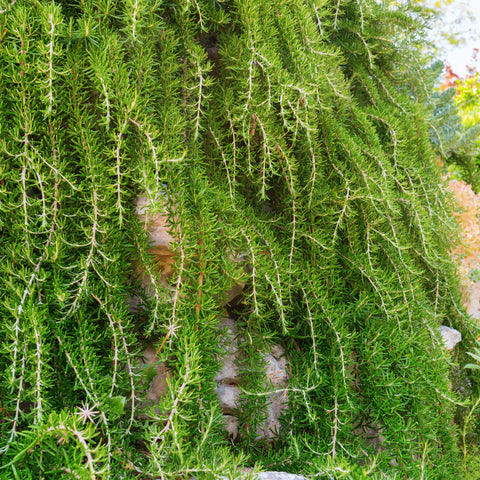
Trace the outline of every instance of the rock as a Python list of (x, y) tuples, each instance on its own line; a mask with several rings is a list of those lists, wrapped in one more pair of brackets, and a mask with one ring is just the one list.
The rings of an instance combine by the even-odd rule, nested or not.
[[(222, 360), (222, 367), (215, 378), (217, 384), (214, 390), (218, 397), (221, 409), (224, 415), (225, 428), (229, 436), (234, 438), (238, 436), (239, 430), (239, 421), (237, 417), (239, 407), (240, 389), (238, 385), (241, 380), (236, 362), (239, 355), (237, 337), (237, 327), (235, 321), (230, 318), (223, 318), (220, 325), (223, 334), (218, 338), (224, 347), (225, 354)], [(287, 362), (284, 350), (280, 345), (274, 345), (269, 352), (264, 354), (266, 366), (265, 372), (267, 392), (269, 389), (265, 422), (257, 431), (258, 437), (267, 440), (271, 440), (278, 435), (280, 428), (280, 418), (286, 407), (288, 399), (286, 387), (288, 383)], [(171, 371), (162, 363), (154, 364), (156, 351), (155, 346), (150, 346), (144, 349), (140, 366), (153, 364), (149, 369), (155, 369), (155, 374), (146, 393), (145, 399), (137, 405), (140, 410), (157, 405), (167, 392), (168, 382), (172, 375)], [(140, 413), (136, 418), (147, 419), (147, 415)], [(158, 409), (154, 409), (156, 414), (162, 413)]]
[[(238, 434), (238, 420), (235, 416), (238, 411), (238, 401), (240, 393), (238, 385), (241, 380), (237, 364), (239, 354), (237, 338), (238, 334), (236, 322), (230, 318), (224, 318), (219, 325), (223, 332), (220, 340), (224, 347), (226, 353), (222, 359), (223, 366), (215, 378), (217, 382), (216, 392), (219, 398), (221, 407), (226, 419), (226, 427), (229, 435), (235, 438)], [(286, 388), (289, 377), (287, 371), (287, 361), (283, 347), (274, 344), (269, 352), (263, 355), (265, 362), (266, 387), (269, 391), (265, 423), (259, 428), (258, 437), (270, 440), (279, 434), (280, 427), (280, 417), (286, 407), (288, 399)]]
[(219, 327), (222, 332), (221, 336), (221, 340), (224, 346), (229, 353), (233, 353), (237, 351), (238, 347), (237, 335), (237, 326), (235, 320), (228, 317), (225, 317), (220, 320)]
[(286, 371), (286, 365), (287, 367), (286, 359), (284, 355), (284, 350), (279, 346), (277, 345), (273, 347), (277, 349), (280, 348), (283, 353), (283, 356), (281, 356), (277, 359), (270, 353), (265, 355), (266, 365), (266, 372), (267, 378), (271, 381), (273, 385), (285, 385), (285, 379), (287, 378)]
[[(235, 477), (240, 479), (248, 477), (249, 479), (256, 480), (306, 480), (306, 477), (300, 475), (283, 472), (271, 471), (252, 473), (251, 470), (253, 469), (247, 467), (243, 469), (243, 474), (241, 473)], [(221, 480), (227, 480), (227, 477), (221, 477)]]
[(441, 325), (437, 330), (441, 333), (444, 345), (447, 350), (453, 350), (457, 343), (461, 341), (462, 337), (460, 332), (454, 329), (444, 325)]
[(468, 290), (468, 298), (466, 302), (467, 312), (469, 315), (476, 319), (480, 319), (480, 282), (474, 282)]
[(223, 410), (224, 414), (235, 415), (237, 411), (237, 403), (240, 395), (240, 391), (237, 386), (229, 385), (219, 385), (213, 390), (216, 392), (220, 402), (220, 406)]
[(275, 393), (271, 393), (269, 396), (267, 418), (263, 427), (259, 433), (262, 438), (269, 439), (273, 439), (279, 435), (281, 424), (280, 417), (286, 409), (288, 402), (287, 390), (283, 389)]
[[(135, 264), (135, 271), (145, 292), (145, 297), (149, 298), (156, 294), (163, 293), (167, 301), (173, 297), (174, 288), (168, 282), (173, 272), (176, 254), (173, 249), (175, 239), (171, 232), (167, 212), (163, 211), (152, 213), (151, 200), (145, 195), (139, 195), (135, 201), (135, 211), (139, 221), (149, 236), (149, 245), (148, 252), (154, 257), (154, 271), (147, 274), (140, 263)], [(232, 279), (232, 285), (230, 289), (220, 294), (217, 300), (220, 305), (224, 306), (241, 295), (245, 285), (244, 281)], [(228, 258), (236, 266), (239, 279), (245, 274), (244, 268), (247, 260), (243, 254), (230, 254)], [(129, 310), (133, 313), (140, 312), (142, 301), (137, 295), (128, 299)], [(165, 208), (166, 199), (159, 198), (156, 203)], [(160, 274), (156, 282), (151, 276)]]
[[(164, 363), (159, 363), (150, 367), (151, 368), (155, 368), (155, 375), (152, 380), (146, 393), (145, 399), (137, 406), (141, 410), (148, 407), (158, 405), (160, 398), (165, 397), (167, 386), (167, 382), (171, 377), (171, 373)], [(153, 364), (155, 358), (156, 350), (153, 346), (148, 346), (143, 352), (142, 361), (140, 362), (140, 366)], [(143, 414), (139, 414), (138, 418), (144, 419), (149, 418)], [(156, 414), (160, 413), (157, 408), (155, 410)]]
[(272, 439), (278, 435), (280, 430), (280, 417), (286, 408), (288, 401), (288, 396), (285, 387), (287, 386), (289, 377), (287, 371), (287, 362), (284, 350), (280, 345), (274, 345), (269, 354), (265, 355), (266, 363), (266, 376), (273, 390), (269, 396), (267, 418), (261, 433), (262, 437)]
[(227, 432), (229, 436), (234, 438), (238, 435), (239, 427), (239, 421), (237, 417), (232, 415), (225, 414), (224, 416), (225, 424), (225, 429)]
[(269, 471), (261, 472), (257, 474), (254, 474), (253, 478), (257, 480), (306, 480), (306, 477), (299, 475), (283, 472)]
[(223, 365), (221, 370), (216, 374), (215, 380), (219, 383), (230, 385), (231, 384), (237, 384), (239, 378), (239, 374), (237, 364), (236, 366), (235, 359), (238, 357), (236, 352), (226, 356), (222, 359)]
[(223, 318), (220, 323), (219, 327), (222, 331), (221, 340), (220, 340), (227, 354), (222, 359), (222, 368), (216, 375), (215, 380), (220, 384), (224, 384), (228, 385), (233, 384), (238, 384), (239, 376), (239, 372), (236, 363), (238, 355), (238, 346), (236, 334), (236, 325), (234, 320), (230, 318)]
[[(150, 210), (151, 202), (146, 195), (140, 195), (135, 202), (135, 211), (140, 222), (148, 233), (149, 237), (149, 245), (148, 252), (154, 257), (154, 267), (150, 273), (146, 273), (141, 262), (136, 262), (135, 267), (135, 272), (145, 293), (145, 297), (150, 298), (156, 293), (164, 293), (167, 301), (171, 296), (173, 289), (168, 283), (169, 278), (173, 272), (173, 265), (175, 261), (175, 253), (172, 248), (174, 240), (173, 236), (170, 234), (167, 214), (163, 212), (152, 213)], [(137, 296), (133, 296), (128, 299), (129, 311), (133, 313), (140, 312), (142, 305), (142, 299)], [(165, 201), (159, 200), (160, 204), (164, 205)]]
[[(150, 199), (145, 195), (140, 195), (135, 202), (135, 211), (139, 221), (149, 235), (149, 253), (153, 255), (155, 271), (145, 274), (146, 265), (136, 264), (136, 270), (147, 299), (155, 294), (165, 296), (166, 301), (173, 297), (174, 289), (168, 281), (173, 271), (175, 256), (173, 249), (174, 237), (171, 232), (167, 212), (152, 212)], [(237, 365), (239, 355), (237, 338), (238, 334), (236, 322), (230, 318), (223, 318), (220, 324), (222, 331), (218, 341), (223, 345), (225, 354), (222, 359), (222, 367), (215, 378), (217, 385), (215, 389), (225, 418), (225, 426), (229, 436), (236, 437), (239, 431), (238, 408), (240, 373)], [(260, 438), (271, 439), (278, 434), (280, 427), (279, 418), (286, 406), (287, 400), (286, 387), (288, 383), (287, 362), (284, 350), (280, 345), (274, 345), (264, 356), (266, 367), (266, 387), (269, 392), (265, 424), (257, 431)], [(232, 252), (228, 257), (234, 268), (230, 290), (220, 293), (216, 301), (223, 306), (231, 302), (239, 300), (245, 285), (243, 278), (247, 269), (248, 258), (245, 254)], [(156, 374), (148, 389), (145, 399), (138, 407), (142, 408), (155, 406), (166, 393), (167, 381), (171, 374), (164, 364), (155, 365)], [(130, 311), (137, 314), (142, 308), (142, 300), (135, 296), (128, 299)], [(143, 351), (144, 363), (149, 364), (154, 360), (155, 350), (152, 346)], [(163, 208), (166, 204), (166, 199), (159, 198), (156, 203)]]
[[(151, 245), (153, 247), (157, 247), (161, 246), (166, 248), (166, 250), (170, 250), (174, 240), (173, 236), (169, 233), (168, 216), (164, 213), (159, 212), (155, 213), (150, 212), (151, 202), (146, 195), (140, 195), (135, 202), (135, 211), (139, 220), (143, 225), (145, 229), (149, 234)], [(164, 204), (164, 201), (159, 201), (163, 204)]]
[(270, 353), (274, 358), (278, 360), (282, 359), (285, 360), (285, 352), (282, 346), (280, 345), (275, 345), (271, 348)]

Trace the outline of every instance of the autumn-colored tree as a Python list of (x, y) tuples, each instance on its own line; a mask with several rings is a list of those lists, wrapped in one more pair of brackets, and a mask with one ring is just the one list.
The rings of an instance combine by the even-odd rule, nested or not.
[(478, 70), (478, 59), (479, 49), (475, 48), (472, 60), (472, 64), (468, 66), (467, 73), (464, 78), (457, 78), (455, 82), (456, 94), (454, 98), (459, 110), (463, 122), (466, 127), (472, 127), (480, 125), (480, 74)]
[(432, 140), (452, 179), (462, 180), (471, 185), (477, 193), (480, 189), (480, 170), (478, 165), (480, 126), (480, 100), (478, 94), (480, 86), (477, 65), (478, 49), (474, 49), (471, 62), (467, 69), (467, 73), (463, 76), (456, 73), (450, 65), (438, 65), (443, 71), (440, 85), (434, 89), (429, 101), (433, 105), (431, 120)]

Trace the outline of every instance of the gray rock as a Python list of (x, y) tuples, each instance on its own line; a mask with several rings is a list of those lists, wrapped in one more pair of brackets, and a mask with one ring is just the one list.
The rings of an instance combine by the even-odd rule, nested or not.
[(238, 347), (236, 329), (236, 325), (233, 319), (227, 317), (220, 320), (219, 328), (222, 330), (220, 341), (226, 353), (222, 359), (222, 368), (216, 375), (215, 379), (219, 384), (232, 385), (238, 384), (239, 376), (239, 372), (236, 363), (238, 355)]
[(230, 437), (234, 437), (233, 438), (237, 437), (239, 430), (239, 421), (237, 417), (232, 415), (224, 414), (225, 425), (225, 429)]
[(272, 439), (278, 436), (281, 426), (280, 417), (287, 407), (288, 401), (287, 390), (280, 390), (277, 392), (269, 394), (269, 398), (267, 416), (264, 426), (259, 433), (261, 437), (268, 439)]
[[(226, 429), (233, 438), (238, 435), (238, 420), (235, 416), (238, 412), (238, 402), (240, 391), (238, 387), (240, 376), (236, 362), (239, 354), (237, 338), (238, 334), (236, 322), (230, 318), (223, 318), (219, 326), (223, 332), (220, 341), (224, 348), (225, 354), (222, 360), (223, 366), (215, 378), (217, 384), (216, 391), (225, 417)], [(263, 357), (265, 364), (266, 387), (268, 394), (265, 423), (257, 430), (258, 438), (271, 439), (278, 435), (280, 428), (280, 416), (284, 411), (288, 402), (286, 387), (288, 383), (287, 362), (284, 349), (279, 345), (274, 345)]]
[(444, 345), (447, 350), (453, 350), (457, 343), (461, 341), (462, 337), (460, 332), (454, 329), (444, 325), (441, 325), (437, 330), (439, 331), (442, 337)]
[(269, 471), (265, 472), (261, 472), (254, 475), (254, 478), (260, 480), (304, 480), (307, 478), (300, 475), (293, 474), (282, 472)]
[(284, 351), (282, 347), (277, 344), (274, 348), (281, 351), (283, 356), (275, 358), (275, 356), (270, 353), (265, 355), (264, 357), (266, 361), (266, 372), (267, 378), (271, 381), (274, 386), (285, 385), (288, 379), (288, 375), (286, 372), (286, 359), (284, 355)]
[(214, 389), (220, 401), (220, 406), (225, 414), (235, 415), (236, 414), (238, 398), (239, 400), (240, 391), (237, 386), (223, 385), (219, 385)]
[[(287, 473), (285, 472), (270, 471), (254, 473), (251, 472), (252, 468), (245, 468), (242, 474), (241, 472), (237, 478), (248, 478), (254, 480), (306, 480), (306, 477), (300, 475)], [(221, 477), (222, 480), (227, 480), (227, 477)]]
[(222, 368), (216, 375), (215, 379), (219, 384), (234, 385), (238, 384), (239, 375), (238, 368), (235, 362), (237, 355), (236, 353), (233, 353), (228, 356), (225, 356), (222, 360), (223, 363)]

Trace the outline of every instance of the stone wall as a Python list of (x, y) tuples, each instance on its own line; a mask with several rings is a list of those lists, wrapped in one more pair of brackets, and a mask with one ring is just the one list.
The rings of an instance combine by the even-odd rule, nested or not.
[[(242, 381), (239, 369), (240, 354), (238, 344), (239, 329), (234, 319), (226, 316), (220, 320), (218, 327), (222, 333), (219, 337), (219, 343), (223, 347), (222, 366), (215, 379), (217, 383), (215, 388), (224, 417), (226, 430), (233, 439), (239, 435), (239, 401)], [(153, 213), (149, 211), (150, 203), (146, 196), (139, 196), (136, 201), (136, 212), (140, 222), (149, 235), (150, 241), (149, 253), (154, 256), (156, 273), (160, 281), (158, 285), (153, 285), (150, 275), (146, 274), (138, 264), (136, 270), (146, 297), (151, 296), (158, 287), (165, 290), (167, 299), (172, 288), (167, 281), (172, 272), (174, 257), (172, 246), (174, 239), (169, 230), (167, 216), (161, 212)], [(258, 430), (258, 437), (267, 440), (272, 440), (280, 432), (280, 417), (287, 404), (287, 387), (288, 383), (287, 360), (283, 347), (274, 344), (263, 356), (265, 363), (265, 386), (268, 393), (266, 417), (265, 423)], [(167, 379), (172, 374), (164, 363), (156, 363), (154, 367), (155, 373), (146, 393), (145, 399), (138, 406), (140, 412), (148, 407), (154, 407), (167, 392)], [(241, 294), (244, 284), (237, 283), (219, 299), (219, 304), (224, 306)], [(145, 368), (155, 363), (158, 346), (151, 345), (144, 349), (141, 364)], [(129, 302), (131, 311), (135, 313), (139, 312), (141, 301), (140, 297), (132, 297)], [(243, 257), (237, 255), (232, 261), (238, 262)], [(148, 418), (145, 414), (139, 412), (139, 417)]]

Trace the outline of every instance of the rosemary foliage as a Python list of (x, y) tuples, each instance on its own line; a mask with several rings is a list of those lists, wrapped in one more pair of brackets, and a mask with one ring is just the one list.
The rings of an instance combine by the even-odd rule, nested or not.
[[(0, 478), (114, 478), (234, 478), (244, 465), (286, 470), (322, 478), (456, 478), (458, 456), (453, 418), (456, 396), (450, 387), (448, 354), (442, 349), (437, 328), (442, 322), (456, 327), (468, 339), (475, 335), (463, 315), (449, 252), (456, 230), (430, 141), (428, 76), (420, 47), (425, 19), (407, 6), (393, 9), (376, 0), (192, 0), (165, 2), (158, 0), (1, 0), (0, 5), (0, 459)], [(225, 434), (214, 379), (220, 367), (219, 321), (226, 314), (235, 316), (241, 333), (243, 383), (240, 438), (234, 443)], [(263, 353), (275, 342), (285, 346), (290, 362), (289, 404), (273, 447), (257, 439), (269, 391), (261, 367)], [(164, 287), (149, 248), (149, 239), (135, 213), (135, 200), (140, 194), (149, 198), (151, 211), (167, 216), (177, 255), (168, 287)], [(165, 396), (145, 421), (140, 414), (148, 376), (137, 361), (147, 340), (163, 345), (157, 356), (172, 372)], [(222, 294), (238, 281), (246, 284), (239, 302), (222, 306)], [(134, 274), (138, 265), (156, 288), (146, 297)], [(383, 443), (378, 449), (366, 437), (367, 427), (380, 429)], [(132, 294), (142, 297), (144, 308), (134, 315), (126, 307)]]

